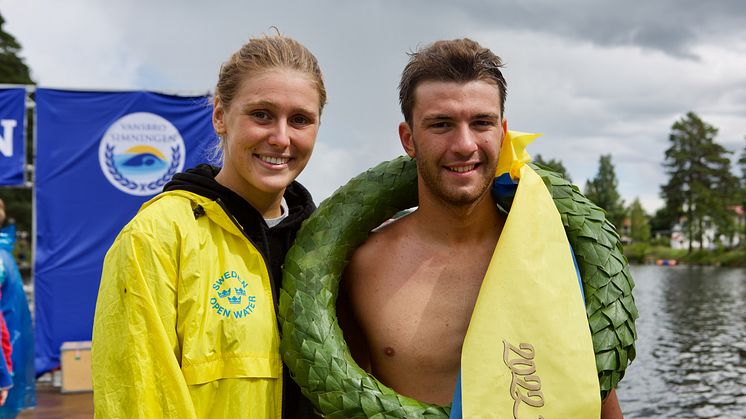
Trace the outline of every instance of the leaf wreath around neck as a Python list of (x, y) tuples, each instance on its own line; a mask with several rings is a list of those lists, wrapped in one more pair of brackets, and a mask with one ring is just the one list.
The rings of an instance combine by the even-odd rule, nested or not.
[[(448, 418), (450, 408), (424, 403), (397, 393), (360, 368), (352, 358), (337, 321), (336, 304), (341, 276), (354, 251), (365, 241), (371, 231), (398, 212), (417, 206), (417, 171), (415, 161), (407, 157), (400, 157), (379, 165), (355, 177), (321, 204), (317, 210), (304, 224), (286, 258), (279, 310), (283, 338), (280, 347), (283, 359), (304, 394), (326, 418)], [(581, 194), (577, 188), (559, 175), (540, 166), (531, 164), (550, 192), (561, 217), (567, 236), (575, 254), (584, 287), (586, 311), (592, 336), (602, 400), (623, 376), (628, 365), (635, 357), (635, 319), (639, 316), (631, 293), (634, 284), (615, 229), (605, 217), (605, 212)]]

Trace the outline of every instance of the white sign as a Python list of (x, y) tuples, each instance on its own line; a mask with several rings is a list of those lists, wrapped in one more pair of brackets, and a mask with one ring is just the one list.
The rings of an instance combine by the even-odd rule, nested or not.
[(112, 185), (125, 193), (142, 196), (153, 195), (161, 191), (163, 186), (170, 180), (173, 175), (183, 169), (186, 151), (183, 139), (179, 132), (171, 122), (156, 114), (145, 112), (136, 112), (124, 116), (113, 123), (107, 130), (101, 140), (99, 150), (99, 161), (103, 174)]

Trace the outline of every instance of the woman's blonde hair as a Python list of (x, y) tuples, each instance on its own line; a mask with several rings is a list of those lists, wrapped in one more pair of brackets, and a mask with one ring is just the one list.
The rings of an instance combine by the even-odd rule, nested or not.
[(252, 74), (272, 69), (292, 69), (307, 75), (316, 88), (319, 94), (319, 114), (322, 111), (327, 99), (326, 92), (321, 71), (316, 58), (307, 48), (295, 40), (279, 34), (250, 39), (221, 66), (215, 91), (215, 95), (220, 101), (225, 109), (229, 108), (242, 80)]

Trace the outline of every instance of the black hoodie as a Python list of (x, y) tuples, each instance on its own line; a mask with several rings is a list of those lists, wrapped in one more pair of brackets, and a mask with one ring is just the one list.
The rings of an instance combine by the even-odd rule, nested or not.
[[(243, 198), (228, 188), (218, 183), (215, 178), (221, 168), (203, 164), (194, 168), (175, 175), (170, 182), (165, 185), (164, 191), (185, 190), (218, 202), (239, 224), (252, 243), (263, 255), (268, 266), (276, 313), (278, 308), (278, 300), (282, 277), (282, 266), (286, 254), (293, 242), (302, 222), (309, 217), (315, 209), (310, 193), (299, 183), (295, 181), (287, 187), (284, 195), (288, 208), (289, 215), (274, 227), (269, 228), (260, 213)], [(302, 395), (298, 386), (290, 377), (287, 368), (283, 368), (283, 419), (317, 418), (309, 401)]]

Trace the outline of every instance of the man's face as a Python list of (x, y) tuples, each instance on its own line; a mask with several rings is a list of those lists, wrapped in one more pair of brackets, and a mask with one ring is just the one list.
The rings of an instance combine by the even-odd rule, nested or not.
[(480, 80), (463, 83), (436, 81), (426, 81), (419, 84), (415, 91), (415, 103), (412, 114), (412, 126), (406, 123), (400, 124), (399, 130), (402, 143), (408, 155), (417, 158), (418, 171), (424, 192), (444, 203), (455, 206), (469, 205), (480, 200), (487, 194), (495, 175), (501, 144), (507, 129), (506, 121), (501, 117), (499, 92), (495, 84)]

